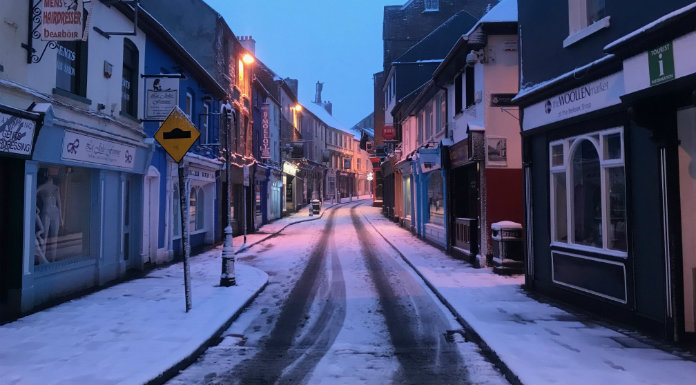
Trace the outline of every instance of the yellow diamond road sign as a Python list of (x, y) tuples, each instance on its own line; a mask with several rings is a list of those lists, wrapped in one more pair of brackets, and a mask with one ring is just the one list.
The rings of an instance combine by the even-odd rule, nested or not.
[(176, 105), (170, 114), (155, 134), (155, 138), (169, 155), (178, 163), (180, 162), (183, 157), (200, 135), (200, 133), (179, 107)]

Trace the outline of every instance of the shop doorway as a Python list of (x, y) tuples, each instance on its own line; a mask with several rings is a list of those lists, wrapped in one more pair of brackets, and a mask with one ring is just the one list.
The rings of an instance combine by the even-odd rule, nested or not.
[(455, 230), (450, 232), (450, 241), (453, 246), (455, 251), (468, 258), (473, 257), (479, 252), (479, 241), (481, 238), (479, 229), (480, 223), (480, 209), (479, 201), (480, 189), (478, 165), (476, 162), (468, 165), (455, 168), (451, 171), (451, 179), (452, 215), (450, 216), (450, 228)]
[(14, 306), (18, 302), (12, 300), (11, 291), (18, 292), (21, 286), (22, 264), (22, 232), (24, 172), (23, 160), (8, 158), (0, 158), (0, 197), (0, 242), (4, 250), (0, 254), (0, 322), (12, 319), (18, 310)]
[(157, 255), (159, 231), (159, 208), (160, 174), (154, 166), (150, 166), (145, 179), (144, 191), (143, 228), (143, 237), (142, 241), (143, 247), (143, 264), (157, 264)]
[(677, 119), (679, 143), (679, 174), (681, 217), (683, 274), (684, 302), (684, 316), (685, 332), (690, 333), (696, 332), (696, 237), (692, 236), (696, 233), (696, 182), (696, 108), (692, 107), (677, 111)]

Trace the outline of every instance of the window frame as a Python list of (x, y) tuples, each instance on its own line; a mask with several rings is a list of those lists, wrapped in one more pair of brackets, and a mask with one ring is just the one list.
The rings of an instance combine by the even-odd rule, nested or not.
[(475, 105), (475, 70), (473, 66), (467, 66), (465, 70), (465, 86), (464, 108), (465, 110)]
[[(139, 72), (140, 53), (138, 48), (132, 40), (124, 38), (123, 43), (123, 61), (122, 84), (121, 109), (121, 113), (137, 119), (138, 113), (138, 86)], [(127, 102), (124, 98), (123, 84), (126, 80), (130, 83), (129, 92), (129, 99)], [(126, 52), (130, 50), (131, 62), (126, 61)], [(129, 79), (126, 78), (126, 69), (131, 70), (131, 75)]]
[(458, 73), (454, 80), (454, 94), (455, 92), (454, 105), (455, 115), (460, 114), (463, 110), (463, 78), (462, 73)]
[(588, 13), (587, 0), (568, 0), (568, 37), (563, 40), (563, 48), (567, 47), (597, 32), (610, 26), (610, 16), (606, 16), (606, 1), (604, 1), (604, 5), (603, 16), (593, 22), (588, 21)]
[[(556, 246), (624, 258), (628, 258), (628, 239), (626, 239), (626, 250), (620, 250), (609, 248), (609, 227), (610, 223), (609, 212), (609, 187), (607, 181), (608, 170), (612, 168), (623, 168), (624, 174), (624, 205), (627, 206), (626, 176), (624, 127), (614, 127), (606, 129), (548, 142), (549, 154), (549, 204), (550, 222), (549, 220), (551, 246)], [(585, 140), (589, 141), (595, 148), (599, 157), (601, 206), (601, 225), (602, 247), (598, 247), (575, 243), (574, 204), (573, 186), (574, 178), (572, 167), (572, 156), (580, 144)], [(556, 211), (556, 194), (553, 176), (558, 174), (565, 174), (565, 193), (566, 205), (565, 209), (566, 231), (566, 241), (557, 240)], [(607, 145), (607, 137), (616, 133), (620, 134), (620, 153), (618, 158), (607, 158), (605, 152)], [(553, 147), (561, 145), (563, 150), (562, 163), (554, 166)], [(628, 217), (624, 206), (624, 216), (625, 227), (628, 228)]]
[(424, 12), (434, 12), (439, 11), (439, 0), (424, 0)]

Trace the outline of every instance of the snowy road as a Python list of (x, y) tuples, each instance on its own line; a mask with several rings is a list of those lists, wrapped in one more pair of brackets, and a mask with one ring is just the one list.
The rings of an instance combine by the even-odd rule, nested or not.
[(505, 384), (505, 380), (479, 353), (476, 345), (464, 341), (459, 334), (446, 333), (461, 328), (452, 316), (384, 239), (375, 232), (361, 214), (362, 202), (352, 202), (327, 211), (322, 219), (290, 226), (281, 233), (237, 256), (241, 260), (269, 273), (269, 285), (231, 327), (223, 334), (224, 338), (219, 344), (210, 348), (199, 360), (169, 382), (173, 384), (404, 384), (416, 383), (439, 384)]

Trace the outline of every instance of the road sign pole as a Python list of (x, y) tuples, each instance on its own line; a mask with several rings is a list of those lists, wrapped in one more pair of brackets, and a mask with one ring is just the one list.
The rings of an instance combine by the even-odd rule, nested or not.
[(189, 261), (190, 251), (190, 236), (188, 224), (189, 221), (188, 200), (189, 195), (186, 180), (186, 169), (182, 160), (178, 165), (179, 193), (180, 200), (182, 240), (182, 248), (184, 252), (184, 278), (185, 290), (186, 312), (190, 311), (191, 307), (191, 296), (190, 273)]
[(191, 307), (191, 296), (190, 277), (189, 258), (190, 254), (189, 219), (188, 203), (189, 201), (188, 187), (186, 182), (187, 178), (187, 171), (184, 164), (183, 159), (190, 148), (200, 135), (198, 130), (178, 106), (174, 106), (170, 114), (157, 131), (154, 136), (157, 141), (178, 165), (178, 172), (181, 220), (181, 244), (184, 254), (184, 275), (186, 307), (186, 312), (190, 311)]

